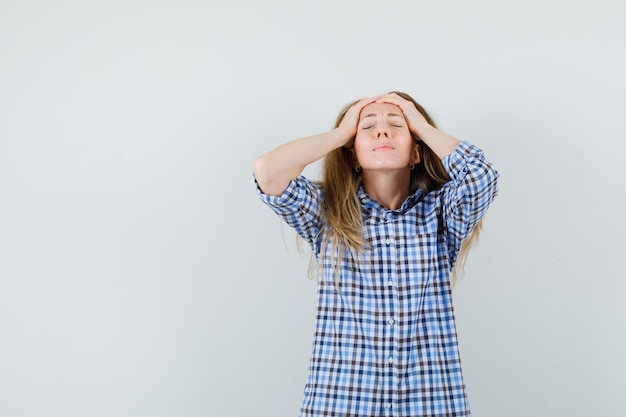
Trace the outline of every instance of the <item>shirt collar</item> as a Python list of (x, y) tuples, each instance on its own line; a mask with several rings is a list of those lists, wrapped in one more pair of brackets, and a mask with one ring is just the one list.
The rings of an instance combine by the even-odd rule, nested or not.
[(390, 210), (386, 209), (383, 205), (373, 198), (366, 193), (362, 185), (360, 185), (358, 191), (358, 196), (361, 202), (362, 206), (366, 209), (373, 210), (381, 212), (393, 212), (404, 213), (410, 209), (418, 203), (423, 194), (421, 189), (418, 188), (413, 194), (410, 194), (402, 204), (400, 208), (396, 210)]

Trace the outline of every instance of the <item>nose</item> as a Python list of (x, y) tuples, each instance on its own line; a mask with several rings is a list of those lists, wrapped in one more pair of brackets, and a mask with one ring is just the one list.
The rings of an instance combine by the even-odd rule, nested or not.
[(388, 133), (384, 127), (380, 127), (378, 130), (377, 134), (377, 138), (379, 139), (383, 138), (387, 138), (389, 137)]

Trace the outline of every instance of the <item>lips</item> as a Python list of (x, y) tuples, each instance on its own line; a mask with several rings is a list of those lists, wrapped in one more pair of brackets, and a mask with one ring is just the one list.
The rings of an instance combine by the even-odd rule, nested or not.
[(391, 150), (395, 149), (391, 144), (387, 143), (382, 143), (374, 148), (373, 150), (375, 151), (380, 150)]

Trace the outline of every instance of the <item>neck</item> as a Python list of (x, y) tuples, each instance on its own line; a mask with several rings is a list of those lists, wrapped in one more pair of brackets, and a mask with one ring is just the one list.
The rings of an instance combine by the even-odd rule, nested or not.
[(374, 171), (364, 171), (362, 177), (363, 187), (365, 192), (380, 203), (386, 208), (390, 210), (398, 209), (406, 199), (409, 193), (410, 177), (410, 172), (408, 168), (404, 170), (384, 172)]

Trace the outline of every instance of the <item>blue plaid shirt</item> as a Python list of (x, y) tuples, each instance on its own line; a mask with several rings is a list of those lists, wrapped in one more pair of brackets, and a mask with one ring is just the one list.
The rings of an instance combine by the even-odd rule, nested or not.
[(470, 416), (470, 411), (462, 375), (452, 301), (450, 275), (462, 242), (482, 216), (497, 193), (497, 173), (478, 148), (463, 141), (453, 153), (441, 161), (452, 179), (440, 189), (424, 195), (420, 190), (409, 196), (398, 210), (389, 210), (360, 190), (359, 195), (363, 213), (363, 234), (368, 247), (358, 254), (346, 253), (338, 269), (334, 267), (330, 256), (320, 256), (321, 243), (327, 230), (320, 214), (324, 198), (319, 186), (303, 177), (295, 178), (280, 197), (266, 195), (257, 187), (261, 199), (289, 224), (312, 248), (321, 265), (319, 272), (317, 310), (313, 348), (300, 416)]

